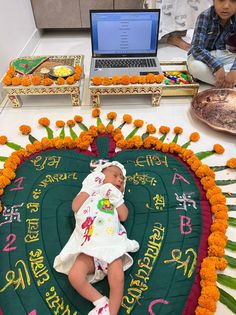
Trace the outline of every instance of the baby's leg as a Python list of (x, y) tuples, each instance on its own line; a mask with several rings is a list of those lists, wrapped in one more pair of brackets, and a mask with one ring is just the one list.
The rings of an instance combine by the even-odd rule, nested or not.
[(88, 274), (93, 274), (95, 270), (94, 265), (94, 261), (93, 257), (84, 254), (80, 254), (77, 258), (68, 275), (69, 280), (71, 284), (74, 288), (81, 296), (90, 301), (93, 302), (101, 298), (103, 296), (88, 282), (87, 277)]
[(122, 258), (118, 258), (108, 265), (108, 280), (110, 289), (109, 300), (109, 307), (110, 315), (117, 315), (120, 307), (123, 296), (124, 284), (124, 275)]

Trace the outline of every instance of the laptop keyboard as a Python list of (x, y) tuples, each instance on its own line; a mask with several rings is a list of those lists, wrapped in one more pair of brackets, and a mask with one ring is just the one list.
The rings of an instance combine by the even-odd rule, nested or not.
[(95, 68), (127, 68), (152, 67), (156, 67), (156, 62), (154, 58), (149, 58), (145, 59), (100, 59), (95, 60)]

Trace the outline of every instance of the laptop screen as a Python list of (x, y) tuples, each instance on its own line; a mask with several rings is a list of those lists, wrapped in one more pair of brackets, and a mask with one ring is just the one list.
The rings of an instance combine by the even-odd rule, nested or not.
[(159, 26), (160, 14), (160, 9), (154, 9), (152, 10), (134, 10), (130, 11), (126, 10), (90, 10), (91, 37), (92, 43), (92, 57), (123, 57), (130, 56), (134, 57), (141, 56), (156, 56), (157, 50)]

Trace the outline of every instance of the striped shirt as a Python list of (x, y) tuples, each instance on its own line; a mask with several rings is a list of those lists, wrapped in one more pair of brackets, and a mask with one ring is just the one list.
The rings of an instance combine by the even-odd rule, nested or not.
[[(194, 59), (201, 61), (207, 65), (211, 69), (213, 73), (219, 69), (223, 66), (222, 62), (210, 54), (210, 51), (215, 50), (226, 50), (226, 45), (225, 40), (230, 33), (236, 33), (236, 15), (232, 16), (229, 22), (224, 26), (221, 25), (219, 16), (216, 13), (214, 6), (212, 6), (200, 14), (196, 22), (191, 47), (188, 53), (193, 55)], [(231, 69), (232, 70), (236, 70), (236, 58)]]

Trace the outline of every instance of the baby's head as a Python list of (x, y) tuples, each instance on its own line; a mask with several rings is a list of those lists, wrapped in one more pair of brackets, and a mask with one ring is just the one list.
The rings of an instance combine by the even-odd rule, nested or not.
[(125, 188), (125, 184), (126, 178), (125, 179), (126, 173), (126, 171), (123, 165), (120, 163), (116, 161), (112, 161), (114, 162), (108, 162), (96, 168), (95, 171), (101, 171), (105, 176), (103, 183), (110, 183), (113, 185), (123, 193)]
[(220, 19), (224, 24), (228, 21), (230, 20), (230, 18), (236, 14), (236, 1), (234, 0), (227, 1), (217, 0), (213, 0), (213, 4), (216, 12)]

